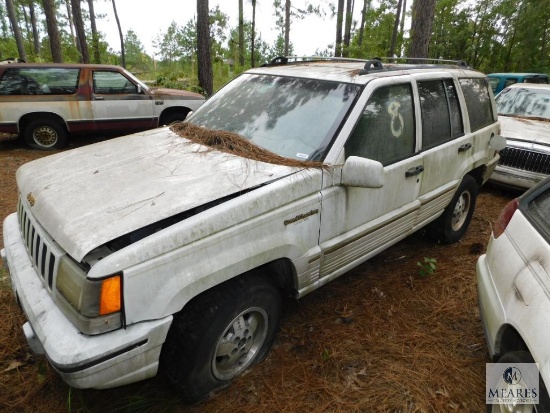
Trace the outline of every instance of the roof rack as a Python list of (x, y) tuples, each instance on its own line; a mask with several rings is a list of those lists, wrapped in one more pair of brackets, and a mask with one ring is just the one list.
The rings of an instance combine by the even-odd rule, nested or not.
[(384, 65), (382, 61), (386, 61), (396, 64), (407, 64), (419, 68), (432, 68), (437, 64), (446, 64), (446, 66), (452, 65), (452, 67), (466, 68), (470, 68), (468, 64), (463, 60), (454, 60), (430, 58), (389, 57), (377, 57), (369, 60), (352, 58), (332, 57), (310, 56), (301, 57), (299, 56), (280, 56), (273, 59), (268, 63), (263, 64), (262, 67), (277, 66), (291, 64), (308, 63), (325, 61), (348, 62), (360, 62), (365, 63), (364, 69), (359, 74), (361, 75), (384, 70), (402, 70), (404, 66), (398, 66)]

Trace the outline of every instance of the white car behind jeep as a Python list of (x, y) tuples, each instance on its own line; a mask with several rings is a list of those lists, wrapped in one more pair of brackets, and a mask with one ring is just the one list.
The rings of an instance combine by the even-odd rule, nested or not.
[(509, 202), (496, 221), (487, 249), (487, 253), (480, 257), (477, 264), (477, 276), (480, 313), (491, 359), (500, 363), (538, 363), (540, 374), (538, 392), (539, 401), (538, 405), (488, 405), (488, 412), (550, 412), (550, 400), (547, 389), (550, 382), (550, 324), (549, 320), (550, 302), (550, 177), (519, 197)]
[(108, 388), (155, 376), (160, 367), (189, 401), (201, 400), (268, 355), (278, 327), (282, 293), (301, 298), (426, 225), (431, 236), (444, 242), (456, 242), (465, 233), (473, 212), (478, 190), (495, 168), (502, 144), (493, 96), (485, 76), (463, 65), (413, 65), (383, 64), (379, 61), (309, 61), (293, 62), (281, 57), (269, 65), (242, 74), (205, 103), (186, 122), (57, 154), (25, 165), (18, 170), (19, 210), (5, 219), (3, 260), (9, 269), (14, 291), (29, 321), (22, 327), (32, 350), (45, 354), (67, 384), (80, 388)]

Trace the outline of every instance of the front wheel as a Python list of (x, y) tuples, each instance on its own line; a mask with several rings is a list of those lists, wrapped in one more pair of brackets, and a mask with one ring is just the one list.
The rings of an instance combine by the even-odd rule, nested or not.
[(468, 227), (474, 212), (478, 191), (478, 187), (474, 178), (469, 175), (465, 175), (459, 187), (450, 203), (439, 218), (431, 224), (428, 230), (429, 234), (435, 241), (447, 243), (454, 243), (460, 240), (465, 233)]
[(68, 142), (67, 132), (62, 124), (52, 119), (38, 119), (29, 123), (24, 130), (24, 137), (26, 144), (35, 149), (46, 150), (60, 149), (66, 146)]
[(185, 307), (183, 311), (175, 315), (174, 320), (161, 354), (161, 368), (167, 376), (179, 389), (186, 400), (190, 402), (196, 402), (206, 398), (218, 389), (226, 387), (230, 381), (264, 358), (268, 353), (274, 340), (279, 321), (281, 308), (281, 299), (279, 289), (270, 279), (260, 274), (251, 273), (229, 281), (197, 297)]
[[(550, 413), (550, 399), (545, 385), (539, 373), (539, 403), (535, 405), (529, 404), (491, 404), (487, 405), (487, 413)], [(498, 363), (505, 364), (534, 363), (534, 361), (531, 355), (528, 351), (513, 351), (503, 354), (498, 361)]]

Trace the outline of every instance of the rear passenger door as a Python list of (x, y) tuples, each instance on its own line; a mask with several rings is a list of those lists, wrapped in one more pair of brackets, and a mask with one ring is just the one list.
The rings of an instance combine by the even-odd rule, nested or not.
[(95, 125), (97, 130), (120, 130), (145, 129), (154, 127), (156, 124), (156, 119), (154, 116), (154, 104), (151, 96), (140, 91), (137, 85), (118, 71), (100, 70), (94, 70), (92, 74), (92, 105)]
[[(425, 170), (420, 191), (421, 206), (417, 222), (417, 227), (432, 219), (448, 205), (464, 175), (474, 167), (477, 160), (484, 157), (493, 124), (494, 118), (487, 82), (483, 78), (457, 80), (451, 77), (438, 79), (417, 79), (422, 133), (421, 149), (423, 153), (424, 165)], [(480, 140), (479, 136), (485, 136), (485, 140)]]

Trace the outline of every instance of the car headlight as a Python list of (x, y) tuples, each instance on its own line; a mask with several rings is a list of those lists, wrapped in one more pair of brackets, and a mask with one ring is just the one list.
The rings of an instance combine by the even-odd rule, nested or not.
[(56, 285), (58, 301), (65, 313), (83, 334), (97, 334), (115, 329), (122, 326), (122, 273), (118, 273), (99, 279), (91, 279), (87, 278), (86, 272), (75, 262), (66, 255), (59, 262), (56, 280)]

